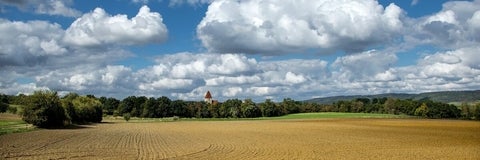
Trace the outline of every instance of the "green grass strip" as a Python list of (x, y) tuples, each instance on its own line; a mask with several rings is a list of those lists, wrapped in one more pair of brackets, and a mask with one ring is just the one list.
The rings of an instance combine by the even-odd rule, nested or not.
[[(160, 118), (142, 118), (132, 117), (129, 122), (132, 123), (158, 122), (163, 122), (186, 121), (231, 121), (266, 120), (279, 120), (302, 119), (311, 119), (334, 118), (414, 118), (414, 116), (402, 115), (385, 114), (369, 113), (353, 113), (331, 112), (317, 112), (315, 113), (302, 113), (292, 114), (276, 117), (269, 117), (247, 118), (181, 118), (177, 120), (172, 119), (172, 117)], [(117, 118), (109, 117), (104, 117), (104, 121), (112, 121), (120, 122), (125, 120), (118, 117)]]

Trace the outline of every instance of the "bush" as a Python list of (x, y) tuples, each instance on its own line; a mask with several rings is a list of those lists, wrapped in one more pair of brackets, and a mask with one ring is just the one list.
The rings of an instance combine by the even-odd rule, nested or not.
[(8, 106), (7, 112), (8, 111), (9, 113), (16, 114), (17, 112), (17, 107), (12, 106)]
[(24, 109), (22, 116), (22, 119), (26, 122), (42, 128), (59, 127), (64, 126), (64, 123), (67, 119), (65, 112), (61, 105), (59, 97), (57, 96), (57, 92), (49, 91), (35, 91), (33, 95), (29, 96), (27, 104)]
[(103, 114), (102, 105), (100, 101), (94, 98), (86, 96), (80, 96), (72, 94), (71, 94), (62, 99), (63, 108), (64, 107), (71, 122), (77, 124), (83, 124), (91, 122), (96, 123), (101, 122), (103, 118)]
[(414, 115), (417, 116), (425, 117), (426, 119), (428, 112), (428, 106), (424, 103), (414, 111)]
[(173, 116), (172, 119), (173, 121), (177, 121), (181, 118), (177, 116)]
[(9, 105), (2, 102), (0, 102), (0, 113), (2, 113), (6, 112), (9, 107)]
[(131, 114), (129, 113), (125, 113), (124, 115), (123, 113), (123, 118), (128, 122), (130, 120), (131, 116)]

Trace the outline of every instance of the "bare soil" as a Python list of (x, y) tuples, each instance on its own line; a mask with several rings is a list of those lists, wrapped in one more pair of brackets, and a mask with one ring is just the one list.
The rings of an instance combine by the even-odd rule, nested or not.
[(453, 120), (394, 119), (319, 119), (315, 120), (274, 120), (252, 121), (193, 121), (142, 123), (134, 123), (114, 122), (82, 126), (69, 129), (39, 130), (30, 132), (10, 134), (0, 136), (0, 159), (480, 159), (480, 122)]

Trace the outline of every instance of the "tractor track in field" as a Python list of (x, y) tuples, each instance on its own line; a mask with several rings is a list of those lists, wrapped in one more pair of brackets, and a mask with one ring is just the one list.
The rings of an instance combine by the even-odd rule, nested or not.
[(0, 136), (0, 159), (171, 159), (480, 159), (480, 122), (470, 121), (448, 120), (395, 119), (316, 119), (312, 120), (280, 120), (258, 121), (209, 121), (205, 122), (195, 121), (188, 122), (126, 123), (121, 122), (90, 125), (72, 129), (43, 129), (29, 132), (10, 134)]

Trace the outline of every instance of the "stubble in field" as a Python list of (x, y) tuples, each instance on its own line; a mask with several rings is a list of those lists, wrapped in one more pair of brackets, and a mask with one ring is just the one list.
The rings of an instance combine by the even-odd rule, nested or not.
[(253, 121), (212, 121), (202, 122), (198, 121), (184, 122), (152, 123), (105, 123), (81, 127), (75, 129), (41, 130), (24, 133), (11, 134), (0, 136), (0, 153), (2, 158), (9, 159), (480, 159), (480, 123), (471, 121), (443, 120), (391, 119), (319, 119), (317, 120), (275, 120)]

